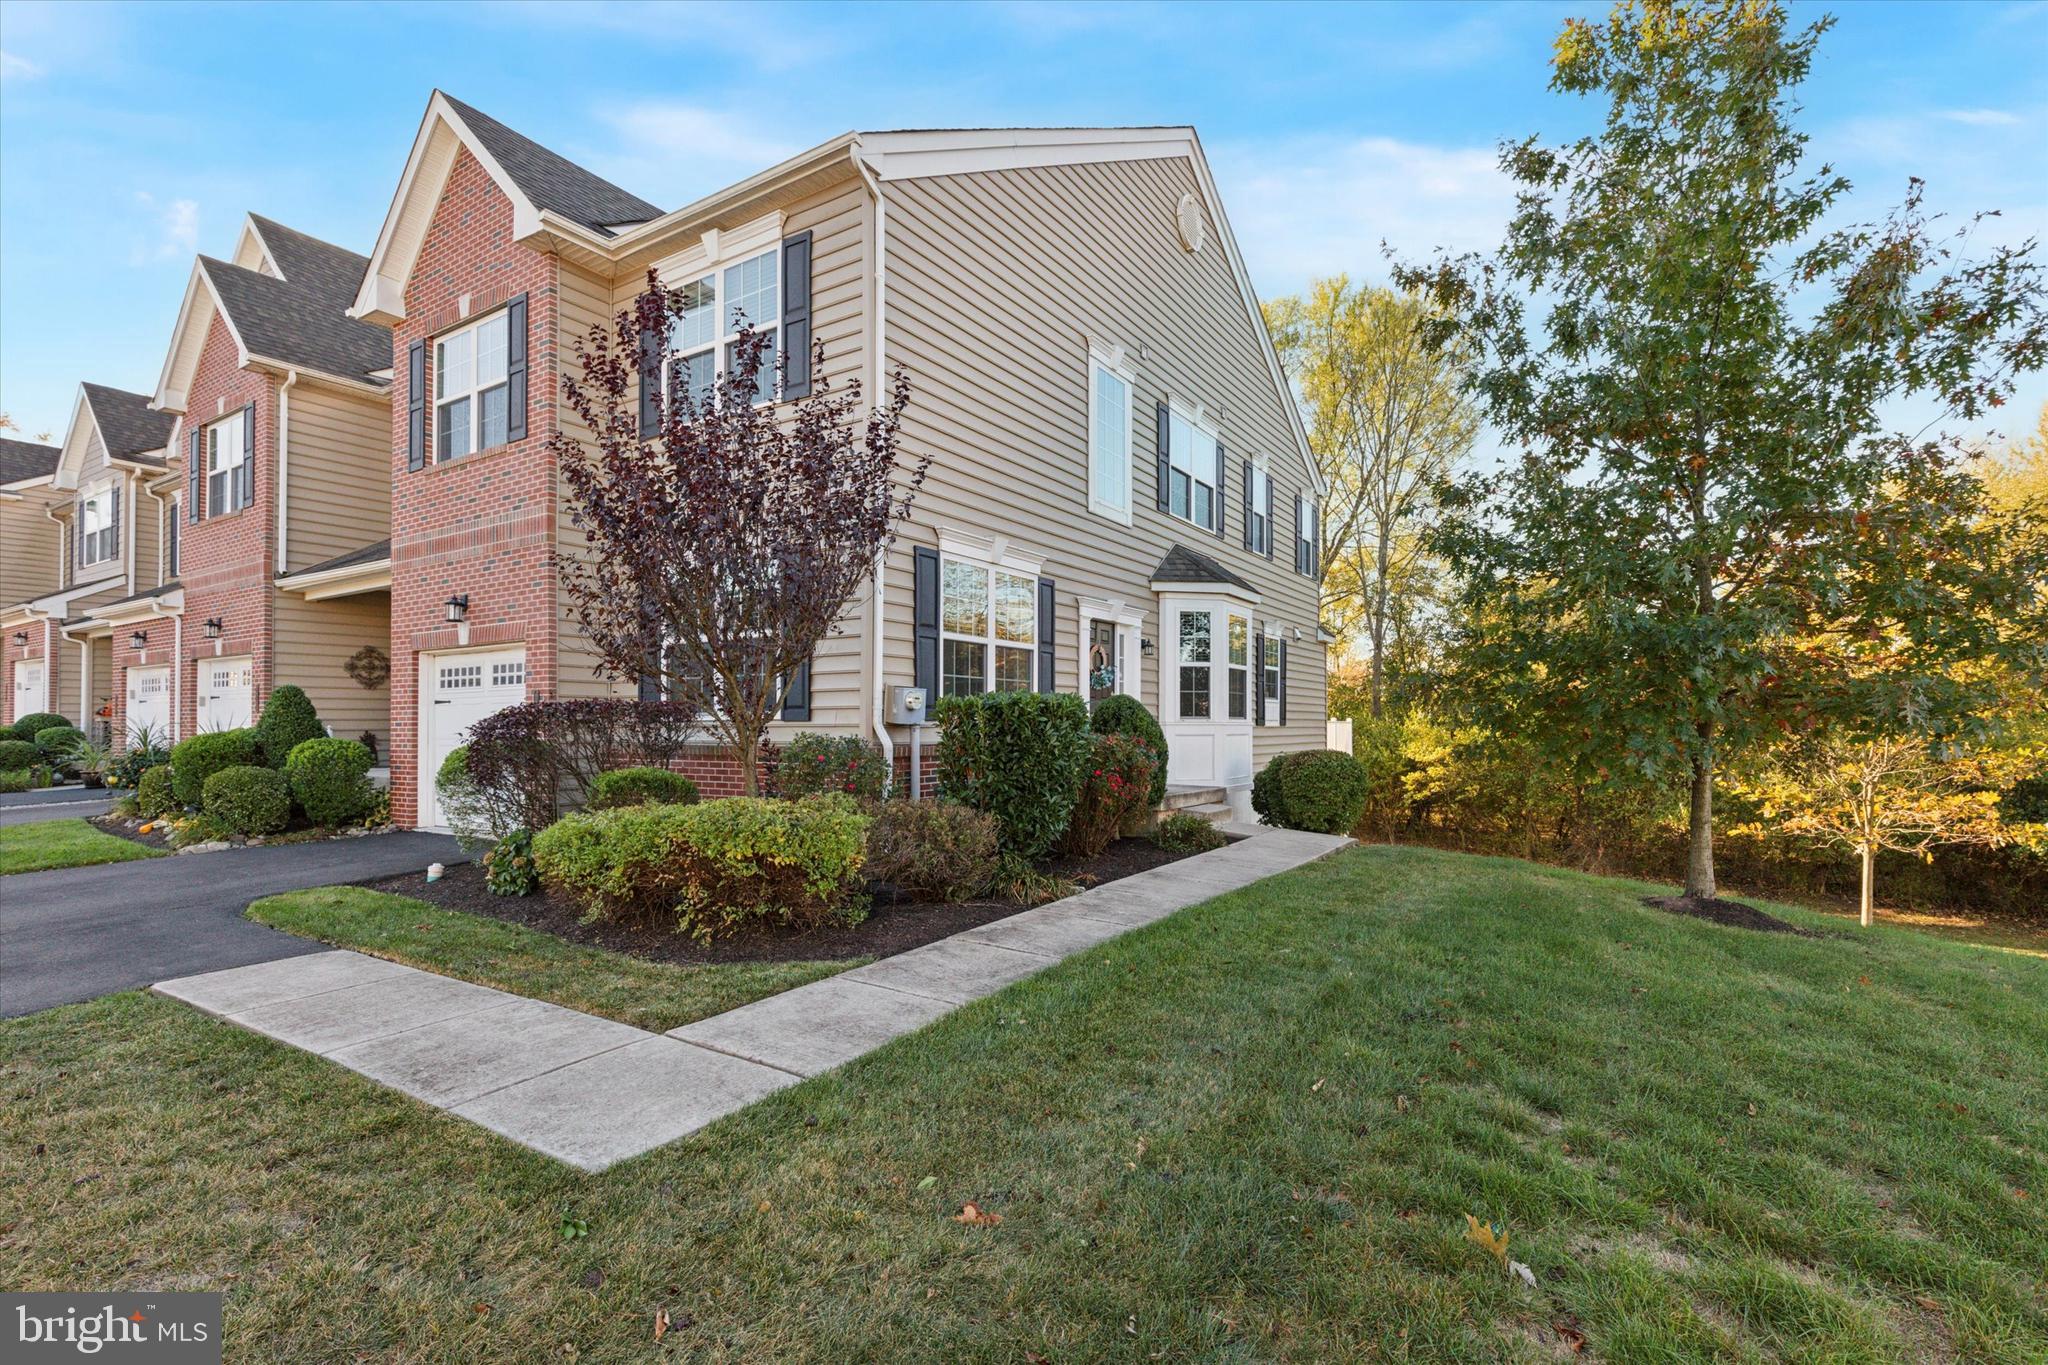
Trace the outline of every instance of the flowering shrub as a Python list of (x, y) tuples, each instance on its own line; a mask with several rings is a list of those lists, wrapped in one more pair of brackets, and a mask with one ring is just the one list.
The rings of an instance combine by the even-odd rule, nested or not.
[(943, 697), (933, 709), (933, 719), (944, 728), (936, 752), (939, 783), (946, 797), (992, 814), (999, 823), (1004, 851), (1027, 859), (1041, 856), (1056, 845), (1066, 831), (1087, 767), (1091, 747), (1086, 708), (1080, 696), (1013, 691), (973, 696)]
[(876, 801), (882, 796), (888, 767), (879, 745), (858, 736), (830, 736), (807, 731), (797, 735), (783, 750), (775, 768), (774, 783), (777, 795), (792, 799), (815, 795), (836, 793)]
[(1168, 762), (1168, 746), (1160, 725), (1143, 703), (1134, 698), (1119, 694), (1104, 698), (1096, 703), (1090, 717), (1091, 729), (1097, 734), (1120, 734), (1132, 736), (1145, 742), (1156, 754), (1156, 764), (1150, 790), (1150, 802), (1155, 808), (1164, 800)]
[(1149, 745), (1135, 736), (1120, 734), (1099, 734), (1094, 737), (1088, 766), (1065, 836), (1065, 850), (1073, 856), (1096, 857), (1116, 839), (1127, 822), (1142, 815), (1148, 807), (1157, 758)]
[(483, 856), (487, 888), (493, 895), (525, 897), (538, 889), (540, 882), (533, 851), (534, 837), (530, 831), (519, 829), (508, 834)]

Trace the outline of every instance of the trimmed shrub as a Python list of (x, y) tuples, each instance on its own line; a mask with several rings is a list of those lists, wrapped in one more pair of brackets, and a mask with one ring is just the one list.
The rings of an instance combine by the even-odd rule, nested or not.
[(174, 793), (171, 767), (167, 764), (160, 764), (143, 771), (138, 780), (136, 791), (137, 814), (149, 819), (171, 814), (182, 808)]
[(880, 804), (868, 829), (866, 873), (871, 880), (889, 884), (916, 900), (949, 903), (986, 895), (996, 874), (1000, 857), (999, 828), (992, 815), (955, 802), (894, 800)]
[(1370, 771), (1352, 755), (1336, 750), (1294, 752), (1274, 757), (1254, 780), (1252, 799), (1255, 810), (1275, 826), (1333, 834), (1349, 834), (1361, 819), (1370, 789)]
[(533, 852), (534, 835), (529, 831), (522, 829), (511, 832), (483, 856), (487, 888), (493, 895), (523, 897), (533, 894), (539, 887), (540, 883)]
[(34, 743), (15, 739), (0, 739), (0, 771), (12, 771), (24, 769), (39, 761), (40, 752)]
[(324, 737), (302, 741), (287, 757), (285, 771), (293, 799), (313, 824), (332, 827), (346, 826), (361, 818), (374, 796), (367, 775), (374, 762), (368, 749), (357, 741)]
[(1161, 727), (1149, 710), (1135, 698), (1119, 694), (1105, 698), (1094, 705), (1089, 725), (1095, 734), (1122, 734), (1134, 737), (1149, 745), (1156, 755), (1156, 765), (1150, 788), (1149, 799), (1151, 807), (1157, 808), (1164, 800), (1169, 749)]
[(282, 771), (294, 750), (305, 741), (326, 737), (326, 732), (311, 702), (302, 689), (286, 683), (274, 689), (267, 699), (253, 732), (255, 741), (262, 753), (262, 761), (272, 768)]
[(467, 737), (467, 774), (493, 823), (493, 840), (520, 826), (538, 831), (555, 822), (564, 807), (585, 799), (599, 774), (637, 764), (667, 768), (682, 757), (689, 743), (703, 733), (701, 721), (692, 709), (679, 703), (617, 699), (533, 701), (509, 707), (472, 725)]
[(210, 777), (225, 768), (254, 764), (260, 761), (260, 753), (249, 729), (236, 729), (194, 735), (174, 746), (170, 754), (175, 794), (182, 805), (196, 807), (202, 805), (205, 784)]
[(40, 728), (36, 734), (34, 745), (43, 761), (61, 766), (78, 743), (86, 738), (85, 732), (67, 724)]
[(777, 795), (792, 799), (825, 794), (842, 794), (865, 800), (881, 799), (889, 768), (879, 745), (861, 736), (833, 736), (803, 731), (781, 750), (775, 767), (774, 784)]
[(245, 836), (274, 833), (287, 827), (291, 813), (291, 794), (285, 775), (266, 767), (246, 764), (226, 767), (209, 775), (203, 785), (202, 807), (206, 816), (230, 833)]
[(944, 795), (995, 816), (1005, 851), (1028, 859), (1044, 855), (1066, 831), (1081, 786), (1089, 754), (1088, 716), (1082, 699), (1075, 695), (1015, 691), (940, 699), (933, 709), (934, 719), (944, 727), (937, 748), (937, 772)]
[(1155, 843), (1170, 852), (1193, 854), (1210, 851), (1223, 847), (1229, 842), (1226, 836), (1207, 820), (1185, 811), (1176, 811), (1162, 818), (1152, 836)]
[(33, 742), (36, 736), (41, 730), (57, 726), (70, 726), (68, 720), (60, 714), (44, 712), (28, 714), (16, 720), (13, 725), (13, 737), (24, 741)]
[(603, 810), (646, 804), (695, 804), (699, 798), (698, 788), (690, 778), (668, 769), (642, 766), (619, 769), (599, 774), (591, 784), (588, 795), (588, 809)]
[(1126, 822), (1142, 814), (1148, 806), (1153, 778), (1158, 766), (1153, 749), (1139, 737), (1119, 733), (1094, 735), (1087, 771), (1063, 840), (1067, 853), (1091, 858), (1102, 853), (1119, 835)]
[(588, 917), (648, 923), (673, 914), (677, 928), (702, 938), (757, 918), (799, 927), (830, 921), (857, 922), (864, 912), (855, 902), (869, 821), (849, 799), (827, 797), (795, 802), (760, 798), (729, 798), (693, 805), (642, 805), (568, 815), (534, 837), (534, 857), (543, 883), (574, 898)]
[(0, 794), (9, 794), (25, 792), (33, 789), (34, 775), (29, 768), (0, 770)]

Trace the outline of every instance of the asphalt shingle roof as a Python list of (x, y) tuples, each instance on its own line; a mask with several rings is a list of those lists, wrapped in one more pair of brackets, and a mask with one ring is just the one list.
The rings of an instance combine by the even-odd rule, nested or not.
[(1249, 582), (1225, 569), (1221, 564), (1205, 555), (1175, 543), (1152, 572), (1152, 580), (1159, 582), (1218, 583), (1233, 585), (1251, 591), (1256, 591)]
[(368, 564), (389, 559), (391, 542), (387, 539), (354, 550), (280, 577), (293, 577), (349, 567), (359, 564)]
[(641, 222), (660, 217), (662, 210), (538, 144), (478, 110), (442, 92), (443, 97), (535, 207), (555, 213), (610, 236), (613, 226)]
[(61, 456), (61, 448), (8, 438), (0, 437), (0, 484), (8, 484), (33, 479), (46, 478), (54, 473)]
[(88, 404), (110, 457), (161, 468), (166, 463), (160, 454), (170, 439), (176, 420), (172, 414), (151, 409), (149, 396), (86, 382), (82, 387)]
[(393, 365), (389, 330), (346, 316), (368, 265), (367, 258), (260, 217), (253, 218), (283, 279), (202, 255), (200, 263), (236, 331), (252, 354), (332, 375), (366, 380)]

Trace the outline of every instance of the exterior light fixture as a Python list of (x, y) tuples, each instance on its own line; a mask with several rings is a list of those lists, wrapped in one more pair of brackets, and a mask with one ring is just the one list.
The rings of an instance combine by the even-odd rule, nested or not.
[(223, 630), (223, 622), (221, 618), (209, 618), (204, 623), (204, 633), (206, 638), (216, 640), (221, 637)]
[(466, 621), (469, 602), (467, 594), (457, 594), (446, 600), (446, 621), (451, 624), (461, 624)]
[(148, 638), (146, 631), (138, 630), (131, 634), (129, 642), (133, 650), (140, 651), (146, 647)]
[(18, 647), (26, 647), (28, 640), (28, 635), (26, 631), (18, 631), (13, 634), (13, 643)]

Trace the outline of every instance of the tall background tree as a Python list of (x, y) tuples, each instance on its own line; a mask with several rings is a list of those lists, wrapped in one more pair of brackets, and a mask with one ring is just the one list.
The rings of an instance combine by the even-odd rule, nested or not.
[(565, 399), (591, 433), (589, 442), (561, 432), (549, 442), (566, 484), (568, 513), (587, 544), (556, 560), (575, 617), (601, 657), (604, 672), (691, 707), (736, 757), (746, 795), (758, 794), (761, 741), (797, 677), (905, 521), (930, 459), (904, 459), (897, 436), (910, 387), (899, 370), (885, 405), (866, 410), (857, 380), (835, 391), (824, 374), (822, 345), (788, 363), (811, 368), (806, 396), (785, 402), (760, 402), (765, 339), (744, 326), (727, 372), (700, 402), (679, 384), (643, 419), (636, 382), (644, 365), (669, 368), (665, 347), (643, 347), (642, 337), (669, 338), (691, 300), (649, 274), (648, 290), (609, 329), (596, 327), (578, 346), (579, 372), (565, 381)]
[(1917, 181), (1899, 210), (1876, 225), (1828, 228), (1850, 185), (1827, 166), (1806, 170), (1794, 96), (1830, 20), (1793, 32), (1775, 3), (1624, 3), (1605, 23), (1567, 20), (1556, 46), (1552, 90), (1606, 99), (1603, 129), (1560, 148), (1525, 141), (1504, 147), (1500, 164), (1519, 186), (1518, 207), (1498, 253), (1399, 269), (1396, 282), (1422, 292), (1445, 319), (1432, 335), (1471, 354), (1482, 411), (1520, 456), (1502, 471), (1462, 482), (1436, 544), (1460, 579), (1460, 663), (1489, 724), (1530, 734), (1570, 762), (1687, 786), (1687, 896), (1714, 896), (1713, 815), (1716, 776), (1729, 761), (1797, 725), (1852, 720), (1864, 736), (1970, 737), (1996, 697), (1957, 664), (1994, 655), (2032, 669), (2042, 665), (2041, 563), (2005, 519), (1986, 516), (1986, 492), (1958, 441), (1891, 432), (1886, 418), (1903, 399), (1957, 423), (1983, 418), (2044, 355), (2043, 290), (2031, 243), (1966, 260), (1967, 240), (1921, 212)]
[(1265, 307), (1269, 331), (1304, 404), (1311, 447), (1328, 485), (1322, 525), (1323, 620), (1340, 636), (1367, 647), (1367, 710), (1376, 719), (1384, 713), (1390, 638), (1413, 622), (1417, 608), (1429, 599), (1435, 582), (1422, 535), (1434, 511), (1434, 488), (1470, 452), (1477, 429), (1477, 412), (1464, 394), (1465, 367), (1457, 346), (1432, 346), (1422, 329), (1428, 315), (1421, 299), (1383, 288), (1354, 286), (1346, 275), (1313, 281), (1307, 295), (1276, 299)]

